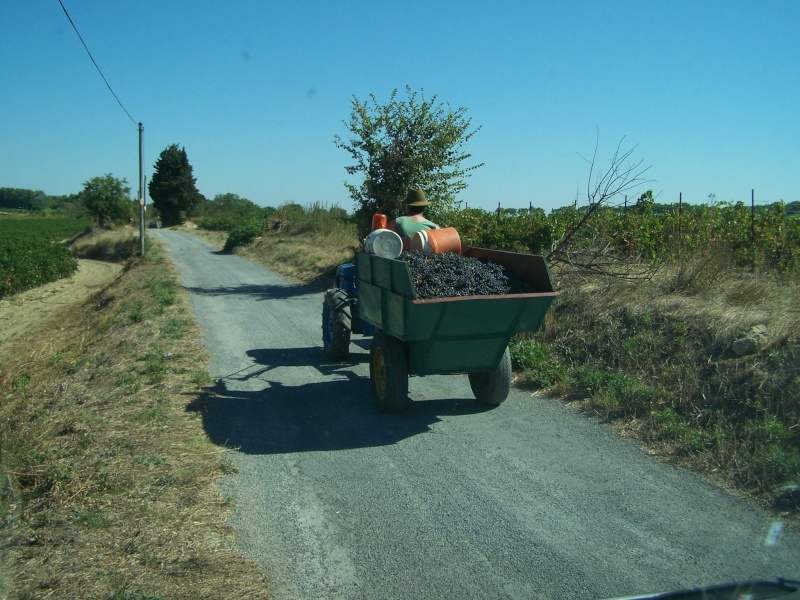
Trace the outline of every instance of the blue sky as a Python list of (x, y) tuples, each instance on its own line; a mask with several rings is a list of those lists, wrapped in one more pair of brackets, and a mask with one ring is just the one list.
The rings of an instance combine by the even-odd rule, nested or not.
[[(515, 1), (372, 2), (350, 1), (62, 0), (110, 85), (133, 118), (144, 125), (145, 174), (149, 177), (160, 152), (173, 142), (185, 147), (200, 190), (207, 198), (230, 191), (262, 205), (318, 202), (353, 209), (344, 185), (348, 155), (333, 145), (334, 135), (350, 136), (343, 122), (349, 117), (351, 100), (374, 93), (380, 102), (407, 85), (452, 106), (466, 108), (473, 125), (482, 127), (466, 149), (474, 155), (465, 165), (482, 163), (459, 198), (470, 207), (553, 208), (586, 200), (588, 165), (599, 132), (598, 168), (605, 167), (619, 141), (648, 167), (649, 184), (661, 202), (704, 202), (712, 192), (718, 200), (749, 200), (753, 188), (757, 203), (800, 200), (800, 1)], [(56, 0), (0, 0), (0, 187), (40, 189), (51, 195), (77, 193), (87, 179), (107, 173), (128, 180), (135, 194), (138, 176), (138, 130), (105, 86)]]

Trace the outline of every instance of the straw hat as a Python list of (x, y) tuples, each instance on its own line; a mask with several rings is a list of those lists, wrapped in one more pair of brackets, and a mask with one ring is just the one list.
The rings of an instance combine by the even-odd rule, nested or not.
[(430, 205), (426, 198), (423, 190), (415, 188), (411, 188), (407, 194), (405, 203), (409, 206), (426, 206)]

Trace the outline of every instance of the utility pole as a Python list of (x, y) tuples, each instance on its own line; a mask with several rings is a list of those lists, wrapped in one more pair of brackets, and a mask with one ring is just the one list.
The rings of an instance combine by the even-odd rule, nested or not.
[(681, 263), (682, 237), (682, 193), (683, 192), (679, 193), (678, 218), (678, 259), (680, 265)]
[(756, 253), (755, 238), (755, 219), (754, 196), (754, 189), (751, 189), (751, 233), (751, 250), (752, 254), (751, 271), (754, 272), (755, 270)]
[(141, 122), (138, 123), (139, 136), (139, 217), (140, 252), (139, 253), (140, 257), (144, 257), (145, 251), (145, 227), (144, 223), (145, 219), (145, 202), (143, 154), (143, 126)]

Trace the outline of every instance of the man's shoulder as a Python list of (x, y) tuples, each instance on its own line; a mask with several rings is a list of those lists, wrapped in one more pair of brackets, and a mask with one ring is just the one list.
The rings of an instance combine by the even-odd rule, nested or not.
[(415, 232), (437, 228), (438, 226), (432, 222), (427, 220), (423, 221), (419, 221), (406, 217), (398, 217), (395, 222), (395, 231), (402, 237), (411, 237)]
[(395, 221), (395, 231), (402, 237), (409, 237), (416, 229), (414, 221), (405, 216), (400, 216)]

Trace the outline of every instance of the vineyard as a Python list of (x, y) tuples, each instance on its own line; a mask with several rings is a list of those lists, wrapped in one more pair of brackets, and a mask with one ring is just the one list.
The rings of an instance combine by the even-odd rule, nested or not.
[(0, 298), (70, 276), (77, 268), (77, 262), (70, 250), (64, 242), (84, 230), (89, 225), (87, 221), (64, 218), (49, 218), (12, 216), (0, 218)]
[(464, 242), (470, 245), (537, 254), (547, 254), (574, 229), (574, 234), (563, 248), (593, 248), (606, 254), (662, 264), (676, 261), (700, 249), (723, 248), (732, 253), (736, 265), (768, 269), (775, 273), (797, 277), (800, 273), (800, 215), (792, 213), (783, 202), (753, 209), (741, 202), (709, 205), (658, 206), (653, 202), (650, 193), (645, 193), (636, 204), (626, 209), (600, 206), (578, 227), (586, 215), (587, 207), (566, 207), (554, 210), (549, 215), (540, 209), (519, 211), (514, 214), (490, 213), (476, 208), (444, 214), (439, 217), (440, 222), (456, 228)]

